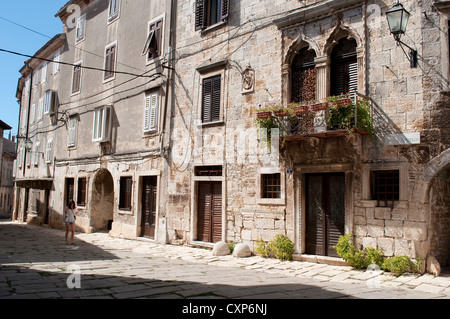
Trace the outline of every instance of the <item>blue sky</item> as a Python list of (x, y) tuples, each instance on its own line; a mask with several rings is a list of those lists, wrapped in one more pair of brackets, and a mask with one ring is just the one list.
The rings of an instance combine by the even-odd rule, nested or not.
[[(47, 0), (43, 1), (35, 0), (25, 0), (5, 1), (3, 0), (0, 15), (0, 48), (27, 54), (32, 55), (37, 51), (55, 35), (63, 31), (63, 25), (59, 18), (53, 17), (56, 13), (68, 0)], [(0, 51), (0, 119), (12, 127), (12, 135), (17, 135), (19, 108), (15, 95), (17, 87), (17, 83), (20, 76), (18, 71), (23, 65), (26, 58), (9, 54)], [(49, 37), (46, 37), (25, 29), (4, 20), (5, 19), (10, 20)], [(5, 137), (9, 135), (9, 131), (5, 131)]]

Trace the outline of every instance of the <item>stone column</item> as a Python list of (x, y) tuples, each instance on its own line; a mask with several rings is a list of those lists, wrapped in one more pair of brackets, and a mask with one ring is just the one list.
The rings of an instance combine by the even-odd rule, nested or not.
[[(329, 77), (330, 71), (330, 62), (328, 56), (315, 57), (316, 69), (316, 100), (322, 100), (326, 99), (329, 95), (330, 89)], [(328, 114), (329, 114), (328, 110), (316, 111), (314, 117), (314, 132), (323, 132), (327, 130)]]

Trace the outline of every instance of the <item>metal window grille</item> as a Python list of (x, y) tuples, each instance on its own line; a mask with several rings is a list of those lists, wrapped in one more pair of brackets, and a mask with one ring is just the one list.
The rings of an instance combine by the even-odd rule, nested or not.
[(195, 168), (195, 175), (198, 176), (222, 176), (222, 166), (201, 166)]
[(262, 177), (262, 198), (281, 198), (281, 180), (280, 173), (275, 173), (277, 174), (263, 174)]
[(379, 204), (384, 206), (393, 205), (393, 202), (399, 200), (400, 189), (400, 177), (399, 170), (382, 170), (378, 171), (371, 171), (371, 194), (372, 200), (378, 200)]

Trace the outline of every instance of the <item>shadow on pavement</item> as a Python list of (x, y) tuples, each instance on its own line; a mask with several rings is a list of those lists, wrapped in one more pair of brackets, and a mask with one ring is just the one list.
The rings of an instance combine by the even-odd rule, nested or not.
[(0, 221), (0, 265), (9, 264), (18, 264), (48, 262), (67, 262), (87, 260), (107, 260), (118, 259), (118, 257), (100, 248), (77, 239), (77, 246), (65, 245), (65, 230), (56, 233), (54, 229), (49, 229), (10, 222)]
[[(126, 277), (111, 275), (84, 275), (82, 270), (77, 282), (76, 272), (71, 273), (66, 270), (57, 272), (41, 271), (24, 267), (7, 265), (0, 267), (0, 299), (56, 299), (87, 298), (132, 299), (143, 298), (174, 299), (234, 299), (238, 298), (247, 299), (323, 299), (354, 298), (339, 292), (326, 290), (320, 287), (301, 284), (267, 284), (244, 286), (237, 286), (221, 284), (211, 284), (188, 281), (168, 280), (160, 280), (149, 278)], [(80, 288), (76, 288), (78, 282)], [(68, 284), (75, 288), (69, 288)]]

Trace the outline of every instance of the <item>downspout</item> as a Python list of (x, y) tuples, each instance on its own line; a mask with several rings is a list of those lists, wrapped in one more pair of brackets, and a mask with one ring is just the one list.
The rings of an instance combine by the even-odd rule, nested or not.
[(166, 69), (167, 67), (166, 92), (166, 96), (164, 106), (163, 118), (162, 129), (160, 145), (160, 156), (165, 157), (164, 150), (164, 141), (166, 130), (166, 122), (167, 112), (169, 101), (170, 80), (172, 67), (172, 54), (174, 39), (173, 40), (174, 35), (174, 31), (173, 29), (174, 25), (175, 13), (174, 13), (176, 5), (176, 0), (171, 0), (170, 14), (169, 31), (169, 40), (168, 55), (167, 64)]

